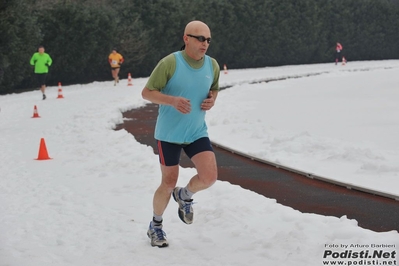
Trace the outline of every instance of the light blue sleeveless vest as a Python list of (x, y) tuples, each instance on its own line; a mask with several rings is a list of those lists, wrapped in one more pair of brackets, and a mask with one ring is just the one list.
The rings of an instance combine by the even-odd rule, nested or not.
[(155, 139), (168, 142), (181, 144), (186, 143), (191, 143), (200, 138), (208, 136), (205, 120), (205, 111), (201, 110), (200, 104), (207, 98), (214, 78), (212, 63), (210, 57), (205, 55), (203, 66), (199, 69), (192, 68), (185, 60), (180, 51), (174, 53), (176, 60), (176, 68), (172, 77), (161, 92), (168, 95), (179, 96), (189, 99), (191, 104), (191, 112), (188, 114), (182, 114), (173, 107), (168, 105), (160, 105), (155, 131)]

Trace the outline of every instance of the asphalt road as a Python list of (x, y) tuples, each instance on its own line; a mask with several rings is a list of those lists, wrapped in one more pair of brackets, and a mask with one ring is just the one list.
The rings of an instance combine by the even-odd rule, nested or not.
[[(310, 178), (249, 159), (214, 146), (214, 150), (217, 158), (219, 180), (227, 181), (270, 198), (275, 198), (277, 202), (305, 213), (312, 213), (330, 216), (341, 217), (345, 215), (350, 219), (356, 219), (360, 227), (379, 232), (395, 230), (399, 232), (399, 201), (355, 190), (350, 190), (346, 188)], [(153, 134), (158, 110), (158, 106), (154, 104), (149, 104), (144, 107), (123, 113), (125, 120), (123, 124), (117, 126), (116, 131), (123, 128), (133, 135), (138, 142), (154, 147), (154, 153), (158, 153)], [(190, 160), (185, 156), (183, 151), (181, 161), (181, 167), (193, 167)]]

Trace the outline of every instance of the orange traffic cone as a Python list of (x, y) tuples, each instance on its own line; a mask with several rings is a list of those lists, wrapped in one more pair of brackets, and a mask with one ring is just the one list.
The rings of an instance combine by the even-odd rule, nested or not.
[(133, 85), (131, 75), (132, 74), (128, 73), (128, 84), (126, 85), (131, 86)]
[(58, 95), (57, 99), (64, 98), (63, 95), (61, 86), (61, 82), (59, 82), (58, 85)]
[(38, 157), (36, 160), (44, 160), (53, 159), (49, 157), (46, 146), (44, 138), (41, 138), (39, 150)]
[(40, 118), (39, 114), (38, 113), (37, 107), (35, 104), (32, 118)]

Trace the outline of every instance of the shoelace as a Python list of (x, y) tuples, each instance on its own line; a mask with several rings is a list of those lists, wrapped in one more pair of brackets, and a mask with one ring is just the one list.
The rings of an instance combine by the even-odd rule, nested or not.
[(181, 200), (184, 204), (183, 208), (185, 213), (188, 214), (186, 213), (190, 213), (190, 208), (194, 203), (192, 199), (190, 201), (182, 200), (181, 195), (181, 189), (178, 193), (178, 198), (180, 202)]
[(192, 201), (188, 201), (190, 202), (186, 201), (182, 201), (184, 202), (184, 212), (186, 213), (190, 213), (190, 207), (195, 203)]
[(164, 240), (165, 238), (163, 237), (167, 235), (166, 234), (162, 229), (154, 228), (154, 231), (157, 236), (157, 238), (160, 240)]

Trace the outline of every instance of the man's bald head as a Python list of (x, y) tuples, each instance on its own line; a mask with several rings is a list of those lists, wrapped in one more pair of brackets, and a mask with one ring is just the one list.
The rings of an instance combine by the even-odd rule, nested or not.
[(185, 50), (188, 56), (196, 60), (201, 60), (204, 56), (209, 46), (211, 38), (210, 30), (208, 26), (204, 22), (198, 21), (190, 21), (186, 26), (183, 37), (183, 40), (185, 44)]
[(191, 21), (186, 25), (184, 33), (185, 35), (188, 34), (192, 34), (194, 35), (208, 33), (204, 36), (210, 37), (210, 30), (209, 28), (204, 22), (200, 21)]

